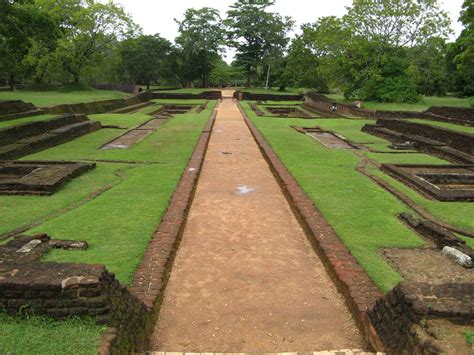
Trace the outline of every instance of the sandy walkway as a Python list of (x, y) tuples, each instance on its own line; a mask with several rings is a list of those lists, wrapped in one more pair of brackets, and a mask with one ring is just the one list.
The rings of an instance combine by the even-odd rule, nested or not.
[(152, 341), (151, 350), (159, 351), (214, 352), (259, 352), (312, 351), (336, 349), (362, 348), (362, 341), (354, 322), (321, 263), (306, 238), (250, 133), (235, 103), (230, 99), (225, 99), (220, 107), (182, 242), (174, 265)]

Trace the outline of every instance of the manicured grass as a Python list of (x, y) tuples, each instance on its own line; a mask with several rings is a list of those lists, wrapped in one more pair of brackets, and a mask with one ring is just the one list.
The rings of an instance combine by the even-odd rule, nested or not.
[(0, 234), (11, 232), (21, 227), (26, 227), (31, 224), (36, 223), (41, 223), (50, 216), (52, 216), (76, 204), (86, 201), (89, 196), (98, 191), (107, 187), (111, 187), (121, 182), (121, 177), (115, 175), (116, 172), (127, 167), (125, 164), (98, 164), (95, 169), (70, 181), (59, 191), (51, 196), (0, 196)]
[[(44, 221), (24, 234), (47, 233), (56, 239), (86, 240), (90, 247), (85, 251), (72, 251), (55, 250), (43, 258), (49, 261), (83, 263), (103, 263), (124, 284), (130, 284), (137, 267), (150, 240), (159, 223), (203, 128), (215, 106), (215, 102), (210, 102), (208, 109), (199, 114), (178, 115), (152, 134), (129, 150), (97, 150), (101, 145), (124, 132), (116, 129), (103, 129), (70, 142), (24, 158), (26, 160), (36, 159), (55, 160), (101, 159), (138, 161), (138, 164), (124, 163), (99, 163), (96, 169), (71, 181), (60, 191), (51, 197), (13, 196), (0, 196), (0, 228), (11, 230), (28, 223)], [(28, 319), (0, 317), (0, 353), (30, 354), (34, 353), (47, 354), (97, 354), (96, 340), (103, 331), (102, 327), (87, 319), (58, 322), (38, 318)], [(142, 114), (106, 115), (93, 116), (112, 124), (120, 121), (126, 125), (134, 126), (146, 117)], [(110, 187), (107, 191), (82, 204), (77, 203), (102, 187)], [(46, 215), (63, 210), (57, 214), (46, 219)]]
[(400, 275), (379, 255), (380, 248), (409, 248), (423, 245), (423, 241), (397, 219), (398, 214), (409, 210), (394, 197), (365, 177), (354, 170), (360, 159), (350, 151), (327, 149), (308, 136), (301, 134), (289, 127), (294, 124), (307, 125), (308, 120), (286, 119), (270, 119), (256, 116), (244, 102), (243, 104), (248, 114), (305, 191), (312, 199), (355, 257), (381, 289), (387, 291), (397, 284), (401, 279)]
[(147, 244), (156, 228), (196, 143), (202, 129), (215, 105), (210, 105), (208, 109), (199, 114), (178, 115), (135, 146), (127, 150), (100, 150), (96, 149), (114, 136), (124, 132), (115, 130), (102, 130), (85, 136), (71, 142), (25, 158), (26, 159), (48, 159), (67, 160), (79, 157), (83, 159), (132, 160), (143, 162), (161, 162), (157, 164), (147, 164), (129, 165), (122, 173), (121, 182), (95, 199), (69, 212), (52, 219), (28, 232), (30, 234), (44, 232), (61, 238), (87, 241), (91, 247), (86, 251), (74, 253), (57, 250), (53, 252), (45, 259), (62, 262), (95, 263), (104, 264), (122, 283), (129, 284), (140, 261)]
[(38, 107), (44, 107), (63, 104), (70, 104), (81, 103), (104, 100), (125, 98), (130, 95), (122, 92), (114, 91), (98, 90), (90, 89), (92, 90), (74, 91), (69, 92), (59, 91), (24, 91), (24, 90), (12, 92), (6, 91), (0, 91), (0, 100), (21, 100), (32, 103)]
[[(442, 106), (465, 107), (470, 107), (469, 98), (443, 97), (430, 97), (424, 96), (421, 102), (412, 104), (387, 103), (373, 102), (367, 101), (363, 102), (363, 108), (374, 110), (406, 111), (423, 111), (427, 110), (430, 106)], [(341, 102), (351, 103), (354, 101), (346, 101), (342, 94), (332, 94), (328, 95), (325, 95), (332, 99)]]
[[(472, 203), (452, 202), (442, 202), (435, 200), (429, 200), (413, 190), (382, 172), (376, 168), (372, 168), (374, 174), (388, 181), (398, 189), (406, 194), (439, 219), (457, 226), (474, 230), (474, 221), (472, 217), (474, 214), (474, 206)], [(375, 150), (383, 152), (394, 152), (394, 150), (388, 148), (389, 142), (381, 138), (370, 135), (360, 131), (364, 125), (374, 121), (343, 119), (319, 119), (312, 121), (306, 121), (306, 126), (317, 126), (337, 133), (342, 135), (353, 142), (363, 143)], [(422, 154), (391, 154), (364, 152), (366, 156), (381, 163), (388, 164), (430, 164), (449, 165), (450, 163), (444, 160), (430, 155)], [(315, 122), (310, 125), (309, 122)]]
[(56, 116), (54, 115), (37, 115), (39, 116), (34, 116), (26, 117), (14, 120), (0, 121), (0, 129), (9, 127), (14, 126), (20, 124), (34, 122), (46, 120), (50, 118), (52, 118)]
[(410, 119), (409, 121), (411, 122), (420, 123), (437, 127), (445, 128), (457, 131), (464, 133), (474, 134), (474, 127), (468, 126), (459, 125), (451, 123), (445, 122), (433, 121), (421, 119)]
[(33, 317), (26, 320), (9, 317), (0, 313), (0, 354), (13, 354), (17, 355), (26, 354), (92, 354), (97, 354), (97, 350), (100, 333), (105, 330), (105, 327), (97, 324), (93, 319), (85, 318), (80, 319), (78, 318), (61, 321), (55, 321), (50, 319), (38, 317)]

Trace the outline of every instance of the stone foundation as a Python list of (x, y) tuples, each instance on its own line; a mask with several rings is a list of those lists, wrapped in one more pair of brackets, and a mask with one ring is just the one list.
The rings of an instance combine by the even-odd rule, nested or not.
[(288, 95), (266, 94), (255, 94), (253, 93), (236, 91), (233, 95), (235, 99), (243, 100), (256, 101), (303, 101), (303, 95)]
[(0, 195), (52, 195), (57, 191), (68, 181), (96, 167), (96, 163), (86, 163), (47, 161), (0, 161)]
[(385, 296), (377, 301), (374, 307), (366, 314), (371, 325), (372, 333), (372, 341), (377, 343), (389, 354), (437, 354), (446, 352), (431, 334), (427, 320), (442, 319), (458, 323), (473, 325), (474, 317), (474, 311), (472, 307), (474, 303), (474, 283), (458, 283), (435, 285), (420, 283), (402, 283), (395, 288)]

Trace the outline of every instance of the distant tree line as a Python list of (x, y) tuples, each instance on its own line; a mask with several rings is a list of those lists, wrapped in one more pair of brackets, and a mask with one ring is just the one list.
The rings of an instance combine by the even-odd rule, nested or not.
[[(460, 96), (474, 96), (474, 0), (465, 0), (460, 18), (465, 28), (454, 43), (447, 42), (451, 30), (449, 16), (439, 8), (438, 0), (354, 0), (342, 17), (323, 17), (311, 24), (304, 24), (299, 35), (290, 41), (290, 33), (294, 26), (294, 21), (270, 10), (275, 0), (241, 0), (232, 5), (223, 20), (214, 8), (188, 9), (181, 20), (176, 20), (179, 31), (174, 43), (157, 35), (144, 35), (141, 29), (120, 6), (111, 1), (105, 3), (94, 0), (0, 0), (0, 80), (13, 88), (15, 83), (26, 83), (40, 87), (57, 84), (107, 82), (124, 82), (145, 85), (201, 86), (205, 87), (222, 85), (269, 86), (309, 88), (324, 92), (337, 87), (347, 98), (399, 102), (415, 102), (423, 95), (444, 95), (450, 92)], [(232, 64), (225, 63), (222, 56), (228, 46), (235, 50), (236, 56)]]

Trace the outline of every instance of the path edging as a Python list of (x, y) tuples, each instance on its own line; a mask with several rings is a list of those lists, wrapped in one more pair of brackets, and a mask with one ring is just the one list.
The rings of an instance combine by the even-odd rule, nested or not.
[(313, 247), (323, 262), (329, 274), (344, 297), (347, 305), (353, 314), (357, 324), (361, 330), (367, 344), (377, 351), (383, 351), (384, 347), (378, 336), (367, 315), (368, 310), (372, 309), (377, 299), (382, 298), (383, 294), (359, 264), (310, 198), (306, 194), (261, 133), (248, 116), (239, 102), (238, 106), (248, 127), (252, 134), (294, 213), (305, 232)]
[[(219, 105), (219, 100), (203, 130), (185, 169), (171, 198), (167, 208), (143, 256), (130, 287), (130, 293), (145, 305), (148, 311), (148, 318), (143, 333), (146, 340), (144, 344), (124, 344), (128, 347), (133, 346), (135, 351), (146, 351), (149, 338), (153, 331), (155, 322), (163, 299), (164, 293), (176, 253), (179, 246), (195, 191), (198, 182), (207, 148)], [(117, 353), (128, 353), (130, 349), (124, 348), (120, 343), (120, 331), (109, 327), (102, 335), (100, 340), (99, 351), (101, 355)], [(137, 330), (137, 333), (142, 333), (142, 330)]]

